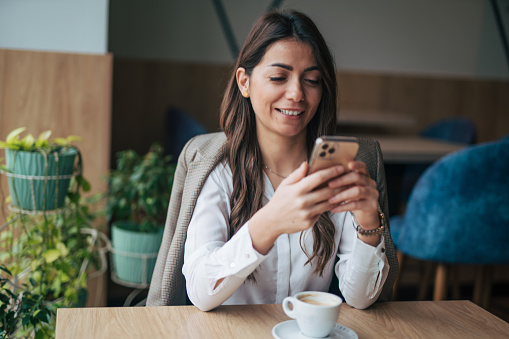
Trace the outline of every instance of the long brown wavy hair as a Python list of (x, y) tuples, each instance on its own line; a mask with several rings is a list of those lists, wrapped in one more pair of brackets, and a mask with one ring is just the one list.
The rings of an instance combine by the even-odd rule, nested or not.
[[(232, 237), (238, 229), (250, 219), (262, 206), (264, 187), (261, 151), (257, 139), (255, 115), (250, 100), (243, 97), (237, 85), (235, 73), (239, 67), (243, 67), (249, 77), (268, 49), (276, 41), (290, 38), (306, 43), (312, 48), (321, 74), (322, 97), (316, 113), (307, 126), (307, 146), (309, 155), (315, 139), (320, 135), (334, 134), (336, 123), (337, 95), (337, 84), (333, 58), (321, 34), (311, 19), (302, 13), (291, 10), (275, 10), (265, 14), (255, 22), (241, 50), (225, 92), (220, 111), (220, 124), (226, 136), (225, 155), (233, 174), (233, 192), (230, 198), (231, 212), (229, 219), (229, 236)], [(316, 258), (317, 264), (313, 272), (322, 276), (326, 264), (336, 253), (334, 242), (335, 229), (328, 213), (323, 213), (312, 229), (313, 235), (313, 251), (310, 255), (302, 245), (302, 234), (301, 238), (301, 247), (308, 258), (307, 264)]]

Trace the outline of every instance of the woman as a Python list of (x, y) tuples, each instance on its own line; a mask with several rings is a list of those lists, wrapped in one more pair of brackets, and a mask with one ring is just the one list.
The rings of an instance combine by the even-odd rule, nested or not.
[[(319, 31), (308, 17), (295, 11), (274, 11), (264, 15), (255, 23), (241, 51), (221, 107), (221, 125), (226, 136), (221, 160), (207, 177), (197, 199), (187, 231), (183, 269), (188, 297), (200, 310), (209, 310), (223, 304), (280, 303), (287, 296), (306, 290), (328, 290), (334, 275), (338, 278), (338, 287), (347, 303), (355, 307), (364, 308), (376, 301), (382, 290), (390, 267), (385, 254), (386, 244), (380, 219), (377, 184), (368, 173), (367, 167), (362, 161), (351, 161), (346, 168), (336, 166), (307, 175), (308, 167), (307, 160), (315, 139), (319, 136), (334, 133), (336, 118), (336, 94), (337, 88), (333, 59)], [(165, 259), (158, 258), (158, 267)]]

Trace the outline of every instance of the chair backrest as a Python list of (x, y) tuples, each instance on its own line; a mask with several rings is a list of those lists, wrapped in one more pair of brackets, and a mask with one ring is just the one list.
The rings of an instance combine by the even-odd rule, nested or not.
[(420, 259), (451, 263), (492, 264), (509, 262), (509, 139), (495, 142), (476, 145), (446, 156), (427, 169), (415, 186), (410, 196), (398, 240), (398, 247), (403, 253)]
[(474, 144), (476, 137), (476, 126), (472, 121), (466, 118), (458, 117), (450, 117), (434, 123), (428, 126), (420, 132), (420, 136), (465, 144)]
[(166, 151), (170, 154), (174, 155), (176, 159), (186, 143), (193, 137), (197, 135), (208, 133), (207, 129), (200, 123), (193, 118), (189, 113), (182, 109), (177, 107), (171, 106), (166, 113), (165, 129), (166, 137)]

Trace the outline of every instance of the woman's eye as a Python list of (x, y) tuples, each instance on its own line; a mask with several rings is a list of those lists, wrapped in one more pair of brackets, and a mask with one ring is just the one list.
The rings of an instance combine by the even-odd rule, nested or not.
[(313, 85), (319, 85), (320, 83), (320, 81), (318, 80), (310, 79), (306, 79), (304, 80)]
[(281, 77), (270, 77), (270, 80), (276, 82), (280, 82), (285, 80), (287, 78)]

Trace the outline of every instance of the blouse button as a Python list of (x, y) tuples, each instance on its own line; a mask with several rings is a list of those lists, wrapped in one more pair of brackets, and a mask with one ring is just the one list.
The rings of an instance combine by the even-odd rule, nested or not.
[(245, 253), (244, 256), (246, 259), (249, 259), (250, 255), (247, 253)]
[(233, 262), (232, 263), (231, 262), (229, 266), (231, 267), (229, 268), (234, 268), (236, 266), (234, 262)]

